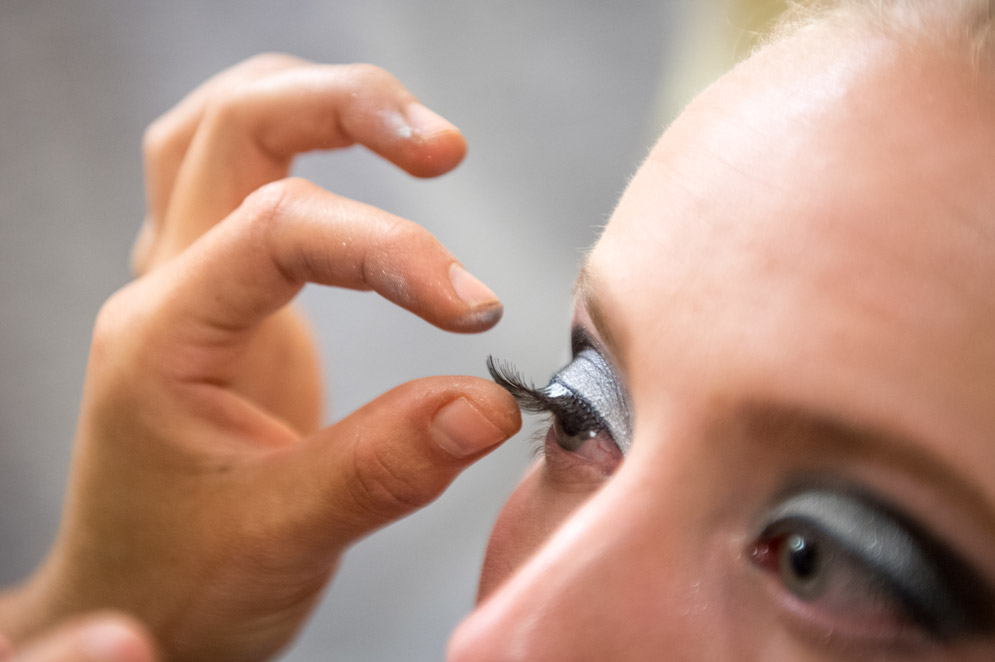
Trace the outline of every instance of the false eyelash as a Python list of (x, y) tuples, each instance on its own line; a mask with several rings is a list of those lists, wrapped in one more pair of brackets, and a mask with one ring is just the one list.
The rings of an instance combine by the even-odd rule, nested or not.
[(492, 356), (487, 356), (487, 368), (494, 381), (510, 393), (523, 411), (534, 413), (551, 413), (560, 423), (565, 433), (572, 436), (588, 430), (601, 429), (605, 427), (601, 420), (582, 399), (567, 395), (554, 397), (547, 394), (544, 389), (537, 388), (532, 384), (527, 383), (513, 365), (507, 362), (499, 362)]

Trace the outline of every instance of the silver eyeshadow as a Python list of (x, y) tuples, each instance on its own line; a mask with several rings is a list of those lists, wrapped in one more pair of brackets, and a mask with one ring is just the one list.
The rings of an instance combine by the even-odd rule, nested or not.
[(943, 638), (981, 632), (991, 632), (993, 615), (990, 591), (971, 569), (950, 551), (898, 513), (854, 493), (824, 489), (816, 489), (789, 496), (766, 514), (765, 535), (808, 529), (818, 531), (832, 542), (834, 547), (855, 560), (904, 604), (918, 621)]
[(571, 363), (553, 377), (548, 385), (541, 391), (549, 398), (573, 398), (585, 404), (612, 436), (624, 456), (628, 455), (632, 439), (632, 423), (627, 394), (611, 364), (595, 348), (587, 347), (580, 350)]

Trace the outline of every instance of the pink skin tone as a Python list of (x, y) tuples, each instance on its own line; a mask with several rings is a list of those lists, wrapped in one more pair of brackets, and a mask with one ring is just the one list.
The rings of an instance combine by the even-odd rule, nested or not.
[[(854, 481), (900, 507), (995, 584), (995, 315), (995, 259), (991, 239), (995, 226), (995, 132), (991, 131), (994, 91), (933, 44), (902, 45), (883, 37), (840, 38), (821, 28), (779, 44), (750, 59), (703, 94), (665, 134), (635, 177), (588, 262), (574, 319), (607, 345), (629, 388), (636, 423), (631, 453), (609, 480), (596, 463), (554, 453), (534, 466), (513, 495), (493, 532), (481, 582), (481, 604), (453, 635), (449, 662), (695, 660), (991, 660), (995, 655), (992, 635), (940, 644), (871, 618), (861, 619), (792, 598), (776, 574), (756, 567), (748, 555), (763, 509), (792, 476), (813, 471)], [(822, 434), (814, 419), (834, 421), (857, 434)]]

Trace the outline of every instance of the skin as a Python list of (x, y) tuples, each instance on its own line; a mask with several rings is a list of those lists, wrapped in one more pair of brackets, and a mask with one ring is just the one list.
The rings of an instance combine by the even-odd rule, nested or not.
[[(893, 639), (842, 612), (801, 606), (775, 577), (747, 559), (760, 515), (787, 481), (809, 472), (845, 477), (897, 504), (995, 582), (995, 456), (989, 394), (995, 391), (995, 308), (986, 286), (995, 274), (989, 243), (995, 181), (990, 115), (992, 93), (934, 44), (902, 45), (866, 35), (848, 42), (816, 30), (763, 52), (703, 95), (660, 141), (627, 192), (584, 272), (575, 317), (606, 349), (626, 380), (637, 424), (631, 453), (608, 480), (610, 452), (569, 453), (552, 444), (509, 503), (495, 530), (481, 585), (482, 605), (452, 638), (450, 660), (987, 660), (994, 652), (991, 636), (941, 645), (906, 632)], [(418, 226), (284, 177), (294, 152), (361, 142), (419, 177), (440, 174), (460, 161), (464, 146), (456, 128), (411, 106), (412, 96), (384, 72), (368, 67), (319, 67), (280, 55), (249, 61), (211, 80), (149, 129), (146, 145), (150, 214), (133, 256), (139, 279), (107, 302), (98, 321), (82, 410), (65, 522), (50, 557), (26, 584), (0, 597), (0, 659), (147, 662), (156, 651), (163, 659), (260, 660), (271, 656), (296, 633), (345, 548), (358, 537), (431, 500), (462, 468), (518, 428), (518, 416), (505, 394), (486, 382), (457, 377), (423, 380), (387, 394), (337, 425), (320, 430), (313, 348), (302, 321), (286, 304), (306, 280), (377, 291), (441, 328), (480, 331), (496, 321), (494, 295), (450, 278), (454, 259)], [(134, 614), (145, 626), (107, 614), (78, 622), (77, 613), (108, 607)]]
[[(138, 278), (107, 301), (96, 321), (62, 526), (50, 555), (24, 584), (0, 596), (0, 629), (24, 661), (144, 662), (156, 655), (163, 660), (264, 660), (278, 652), (298, 632), (347, 548), (360, 537), (432, 501), (467, 466), (518, 430), (521, 416), (509, 394), (486, 379), (437, 376), (404, 384), (329, 427), (320, 427), (320, 386), (313, 342), (301, 317), (288, 304), (307, 282), (376, 292), (441, 328), (458, 332), (481, 332), (499, 321), (502, 307), (493, 293), (470, 275), (438, 241), (415, 223), (334, 195), (302, 180), (285, 179), (295, 153), (362, 144), (417, 177), (446, 173), (462, 159), (466, 141), (455, 127), (420, 104), (394, 77), (370, 65), (322, 66), (278, 54), (244, 62), (207, 82), (148, 129), (145, 144), (149, 214), (132, 256)], [(92, 610), (124, 611), (143, 625), (116, 620), (116, 634), (103, 630), (101, 646), (81, 646), (80, 626), (64, 622)]]
[(775, 574), (758, 568), (748, 557), (760, 517), (776, 493), (800, 475), (815, 473), (853, 482), (896, 505), (967, 560), (995, 586), (995, 341), (995, 256), (991, 241), (995, 227), (995, 133), (991, 132), (993, 91), (949, 45), (820, 27), (767, 48), (708, 89), (664, 135), (631, 183), (589, 260), (580, 284), (575, 319), (605, 345), (627, 382), (636, 423), (631, 453), (609, 480), (599, 476), (601, 466), (554, 447), (526, 476), (495, 526), (481, 581), (481, 604), (453, 635), (448, 661), (584, 660), (991, 660), (995, 654), (994, 634), (940, 644), (908, 631), (896, 635), (826, 606), (795, 601)]
[(115, 614), (97, 613), (81, 618), (70, 619), (37, 638), (18, 647), (16, 651), (10, 647), (0, 648), (0, 660), (18, 662), (144, 662), (152, 659), (152, 644), (148, 634), (142, 626), (130, 619)]

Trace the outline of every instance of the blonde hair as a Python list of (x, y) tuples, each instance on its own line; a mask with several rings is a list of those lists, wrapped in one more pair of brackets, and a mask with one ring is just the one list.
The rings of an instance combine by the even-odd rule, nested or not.
[(871, 29), (902, 40), (911, 40), (916, 44), (932, 42), (949, 53), (965, 55), (972, 62), (986, 72), (995, 74), (995, 0), (821, 0), (793, 1), (764, 38), (758, 42), (758, 48), (808, 30), (816, 29), (827, 24), (836, 29)]

